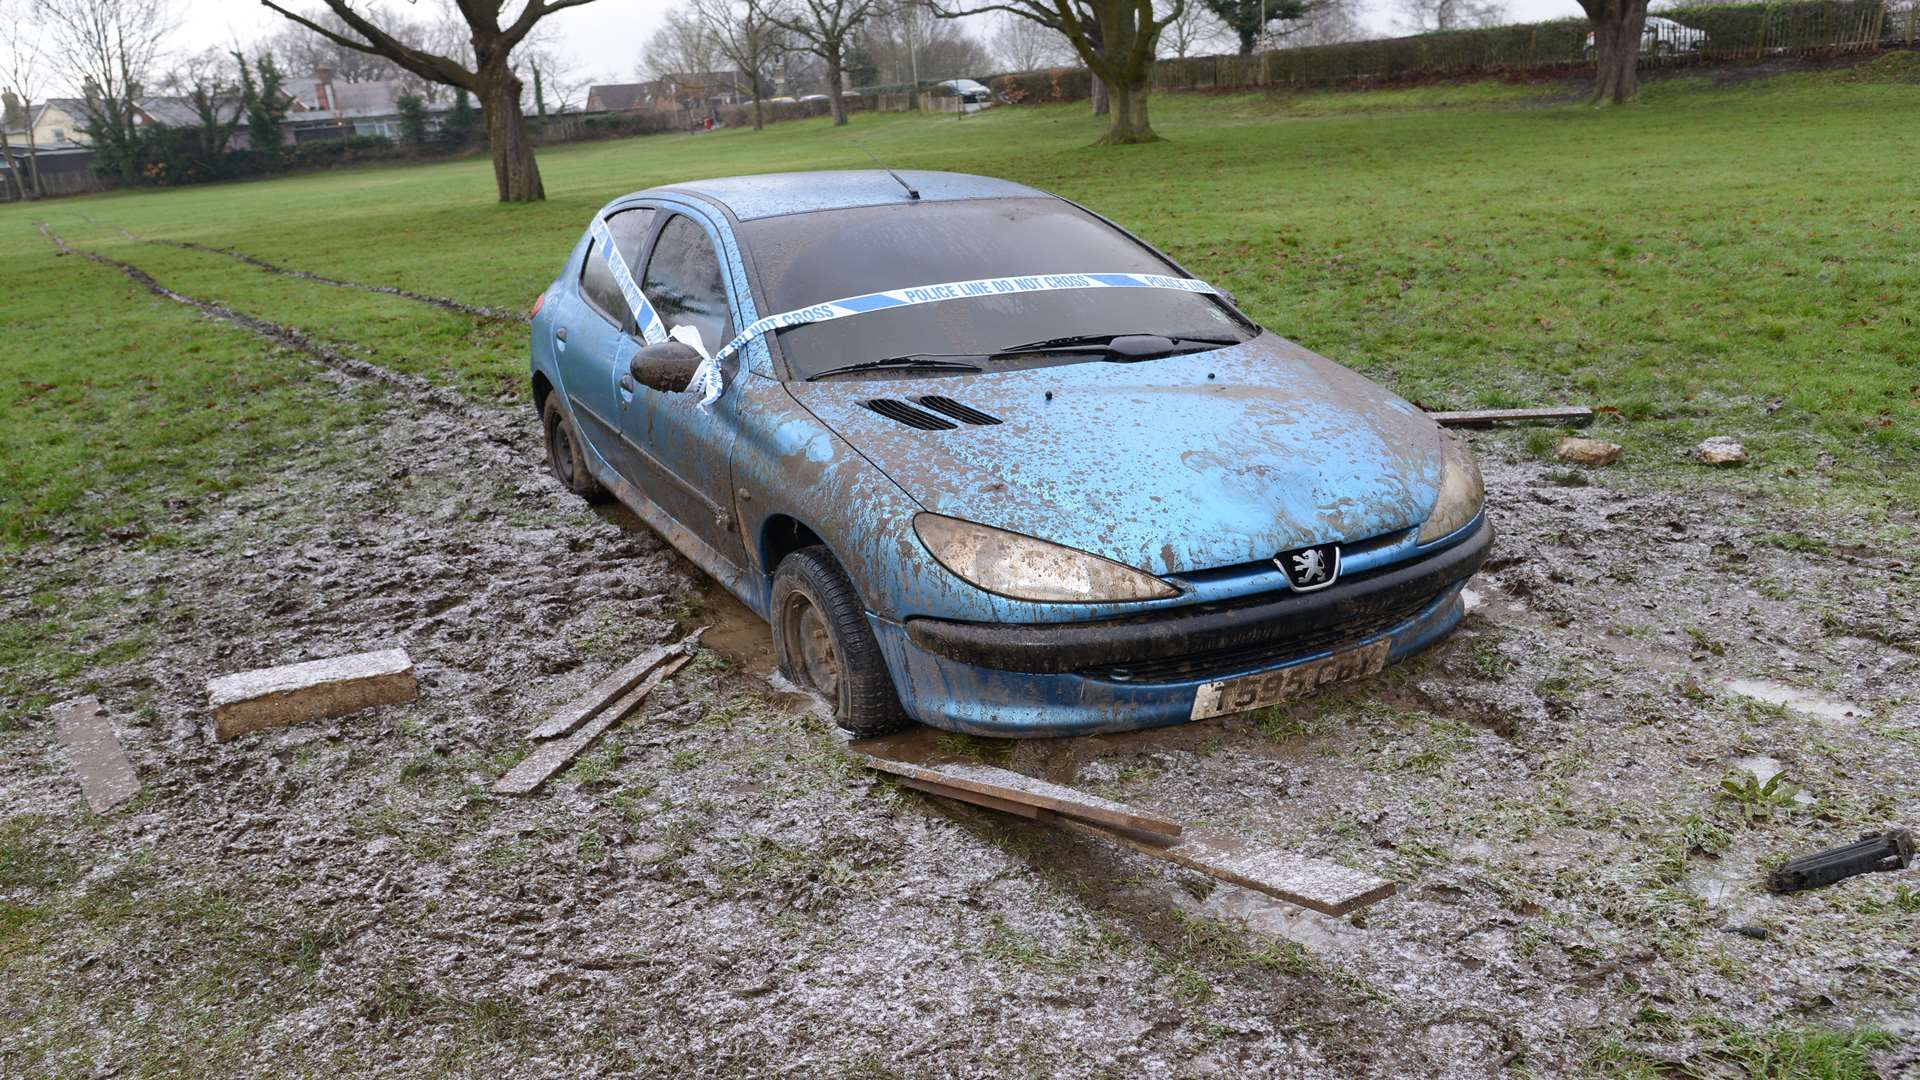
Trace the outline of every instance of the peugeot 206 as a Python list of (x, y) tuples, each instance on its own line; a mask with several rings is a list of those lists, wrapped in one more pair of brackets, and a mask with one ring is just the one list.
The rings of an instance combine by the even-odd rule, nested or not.
[(1468, 450), (1410, 404), (1378, 385), (1253, 323), (1228, 296), (1098, 213), (1026, 185), (964, 174), (879, 170), (734, 177), (662, 186), (616, 199), (598, 212), (534, 310), (530, 376), (554, 476), (587, 499), (617, 498), (769, 623), (781, 672), (831, 703), (840, 726), (873, 735), (912, 721), (997, 737), (1134, 730), (1257, 708), (1339, 680), (1370, 674), (1435, 642), (1462, 618), (1461, 591), (1492, 545), (1480, 474)]

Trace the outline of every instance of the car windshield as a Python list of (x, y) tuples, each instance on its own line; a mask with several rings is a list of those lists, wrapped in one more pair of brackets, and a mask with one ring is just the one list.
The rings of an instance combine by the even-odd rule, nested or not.
[[(1061, 200), (1040, 197), (947, 201), (811, 212), (749, 221), (740, 225), (772, 314), (873, 292), (985, 278), (1094, 272), (1179, 274), (1165, 259), (1093, 216)], [(1211, 296), (1168, 289), (1080, 289), (965, 298), (884, 310), (782, 329), (777, 336), (792, 378), (803, 379), (835, 368), (897, 358), (952, 357), (969, 365), (879, 366), (871, 374), (892, 377), (950, 374), (975, 366), (990, 370), (1015, 364), (1014, 358), (991, 359), (993, 354), (1037, 342), (1116, 335), (1161, 335), (1169, 338), (1238, 341), (1252, 337), (1256, 330)], [(1069, 351), (1017, 358), (1020, 365), (1101, 360), (1101, 352)]]

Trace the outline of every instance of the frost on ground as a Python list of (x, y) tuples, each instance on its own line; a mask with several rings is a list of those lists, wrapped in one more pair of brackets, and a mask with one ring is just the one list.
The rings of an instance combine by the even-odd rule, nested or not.
[[(1857, 541), (1907, 522), (1850, 520), (1740, 496), (1592, 486), (1482, 441), (1500, 543), (1460, 632), (1414, 663), (1290, 706), (1153, 733), (1018, 744), (947, 738), (946, 748), (1203, 826), (1396, 878), (1403, 893), (1347, 920), (1318, 917), (1088, 839), (914, 794), (851, 765), (808, 701), (770, 683), (762, 627), (625, 515), (589, 511), (541, 473), (531, 410), (500, 414), (519, 442), (474, 438), (467, 419), (404, 397), (351, 439), (314, 443), (272, 486), (235, 490), (166, 528), (174, 543), (71, 536), (5, 558), (0, 615), (87, 659), (42, 692), (99, 694), (146, 788), (131, 806), (102, 817), (86, 813), (45, 712), (7, 706), (0, 749), (0, 1074), (997, 1075), (1541, 1076), (1657, 1068), (1731, 1074), (1768, 1053), (1823, 1050), (1891, 1073), (1920, 1068), (1920, 872), (1877, 874), (1788, 898), (1759, 891), (1766, 865), (1892, 824), (1920, 825), (1920, 610), (1912, 567)], [(396, 645), (417, 661), (419, 702), (214, 744), (202, 688), (214, 674)], [(492, 797), (486, 787), (526, 751), (525, 731), (633, 653), (706, 623), (710, 648), (536, 797)], [(1756, 758), (1771, 759), (1807, 800), (1721, 788)]]

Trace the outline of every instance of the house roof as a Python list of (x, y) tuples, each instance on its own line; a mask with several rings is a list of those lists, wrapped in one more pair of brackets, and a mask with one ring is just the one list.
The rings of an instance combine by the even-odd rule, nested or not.
[(655, 80), (646, 82), (619, 84), (603, 84), (591, 86), (587, 98), (589, 111), (621, 111), (640, 107), (663, 95), (667, 89), (663, 80)]
[[(390, 116), (399, 113), (398, 99), (410, 92), (407, 84), (399, 80), (380, 80), (352, 83), (313, 77), (288, 80), (284, 90), (291, 95), (306, 119)], [(437, 107), (429, 105), (429, 111), (437, 111)]]
[[(202, 122), (196, 107), (190, 98), (182, 96), (156, 96), (141, 99), (137, 104), (140, 110), (157, 126), (169, 128), (196, 127)], [(243, 105), (238, 97), (226, 97), (215, 101), (216, 115), (221, 122), (231, 122), (242, 117)]]

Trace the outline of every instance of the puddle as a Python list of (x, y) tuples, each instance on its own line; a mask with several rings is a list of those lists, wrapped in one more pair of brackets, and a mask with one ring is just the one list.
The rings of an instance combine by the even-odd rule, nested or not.
[(1839, 699), (1826, 697), (1814, 692), (1766, 680), (1748, 679), (1727, 681), (1724, 688), (1730, 693), (1748, 697), (1773, 705), (1782, 706), (1797, 712), (1826, 719), (1839, 720), (1857, 719), (1868, 711), (1855, 704)]

